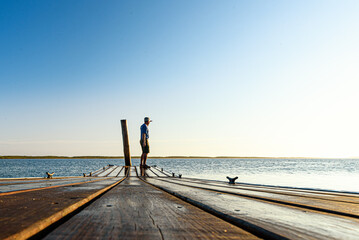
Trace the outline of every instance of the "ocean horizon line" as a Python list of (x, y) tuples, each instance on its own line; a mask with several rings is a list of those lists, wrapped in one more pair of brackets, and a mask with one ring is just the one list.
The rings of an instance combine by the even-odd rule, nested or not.
[[(264, 156), (266, 157), (260, 156), (149, 156), (148, 158), (156, 159), (160, 159), (162, 158), (167, 159), (186, 158), (191, 159), (195, 158), (200, 159), (204, 159), (208, 158), (215, 159), (225, 158), (236, 159), (236, 158), (241, 159), (359, 159), (359, 157), (278, 157)], [(84, 155), (74, 156), (67, 156), (47, 155), (1, 155), (0, 159), (123, 159), (125, 156), (102, 156), (98, 155), (88, 156)], [(140, 156), (131, 156), (131, 158), (137, 159), (142, 157)]]

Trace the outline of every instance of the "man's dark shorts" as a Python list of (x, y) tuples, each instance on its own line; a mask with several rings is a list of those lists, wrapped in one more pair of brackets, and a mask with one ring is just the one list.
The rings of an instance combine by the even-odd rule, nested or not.
[(145, 153), (149, 153), (150, 152), (149, 148), (148, 139), (144, 140), (146, 141), (146, 146), (143, 146), (142, 140), (143, 141), (142, 139), (140, 142), (142, 148), (142, 152)]

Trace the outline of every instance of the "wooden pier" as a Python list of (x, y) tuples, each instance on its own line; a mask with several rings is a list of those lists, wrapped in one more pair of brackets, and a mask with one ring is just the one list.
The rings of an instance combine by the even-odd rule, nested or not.
[(0, 239), (175, 239), (359, 239), (359, 194), (343, 193), (251, 185), (242, 183), (230, 184), (224, 181), (214, 181), (182, 177), (154, 166), (149, 169), (141, 169), (137, 167), (109, 165), (80, 177), (46, 178), (0, 179)]

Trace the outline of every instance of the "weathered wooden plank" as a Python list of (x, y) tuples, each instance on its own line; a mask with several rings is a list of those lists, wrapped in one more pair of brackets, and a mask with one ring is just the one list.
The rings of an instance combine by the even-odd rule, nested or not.
[(25, 239), (45, 228), (94, 198), (119, 182), (119, 179), (113, 178), (108, 178), (105, 180), (79, 185), (73, 185), (37, 191), (19, 193), (14, 195), (0, 196), (0, 239)]
[(229, 194), (220, 193), (215, 191), (199, 190), (201, 189), (171, 183), (162, 179), (147, 178), (146, 181), (184, 198), (197, 205), (222, 216), (241, 225), (243, 222), (253, 224), (281, 236), (292, 239), (359, 239), (359, 223), (358, 219), (339, 216), (293, 207), (252, 199), (245, 198)]
[(172, 177), (172, 174), (164, 170), (162, 171), (160, 168), (156, 167), (151, 167), (151, 170), (155, 172), (158, 176), (163, 177)]
[(145, 171), (147, 175), (147, 176), (152, 177), (158, 177), (159, 175), (151, 169), (146, 169)]
[(319, 211), (347, 216), (355, 217), (359, 218), (359, 203), (354, 201), (348, 201), (341, 198), (331, 199), (319, 198), (313, 194), (299, 195), (292, 192), (285, 194), (284, 192), (264, 191), (255, 191), (241, 188), (233, 186), (218, 186), (214, 184), (206, 184), (200, 183), (193, 181), (184, 181), (177, 179), (171, 178), (162, 181), (166, 181), (184, 185), (189, 186), (228, 193), (232, 193), (245, 197), (254, 198), (262, 200), (267, 200), (271, 202), (285, 204), (300, 207), (318, 210)]
[(112, 174), (115, 170), (119, 168), (119, 166), (116, 166), (112, 167), (111, 171), (106, 174), (105, 177), (111, 176), (109, 175)]
[(125, 167), (122, 167), (118, 173), (117, 172), (116, 177), (126, 176), (124, 175), (126, 175), (126, 171), (125, 170), (124, 171)]
[(234, 185), (230, 185), (230, 186), (226, 183), (222, 181), (218, 181), (198, 179), (190, 178), (182, 178), (182, 181), (195, 182), (200, 183), (206, 185), (212, 185), (226, 187), (237, 188), (252, 191), (256, 191), (274, 193), (287, 195), (300, 196), (306, 196), (314, 198), (327, 200), (332, 201), (342, 201), (359, 203), (359, 194), (355, 193), (349, 193), (332, 191), (318, 190), (312, 190), (295, 188), (283, 187), (278, 186), (278, 187), (258, 185), (251, 185), (242, 183), (238, 183)]
[(100, 178), (83, 177), (79, 178), (71, 178), (58, 180), (52, 179), (47, 179), (43, 181), (29, 182), (23, 182), (20, 184), (11, 184), (1, 185), (0, 188), (0, 196), (10, 192), (16, 192), (26, 190), (36, 189), (43, 188), (49, 188), (57, 186), (62, 186), (70, 184), (79, 184), (89, 182), (97, 181), (105, 179), (106, 178)]
[(124, 166), (117, 166), (109, 175), (108, 173), (108, 177), (115, 177), (119, 174), (123, 167)]
[(84, 176), (79, 177), (75, 176), (76, 177), (57, 178), (47, 179), (49, 178), (33, 179), (25, 179), (19, 180), (15, 179), (11, 181), (6, 181), (0, 182), (0, 186), (9, 185), (25, 184), (36, 183), (47, 182), (52, 181), (54, 182), (67, 180), (78, 179), (82, 179), (83, 177)]
[[(0, 185), (17, 184), (25, 183), (30, 182), (39, 182), (48, 180), (47, 178), (43, 177), (40, 178), (38, 177), (34, 178), (4, 178), (0, 180)], [(68, 177), (54, 177), (50, 180), (59, 180), (68, 179), (83, 178), (83, 176), (70, 176)]]
[(168, 194), (158, 190), (150, 186), (138, 179), (132, 170), (131, 177), (107, 193), (45, 237), (45, 239), (256, 239), (257, 237), (216, 217), (186, 203)]
[(108, 166), (104, 166), (101, 170), (94, 174), (91, 175), (94, 176), (99, 176), (99, 175), (104, 173), (105, 172), (110, 168), (113, 166), (106, 165)]
[(13, 182), (11, 181), (21, 181), (26, 180), (24, 181), (31, 180), (41, 180), (45, 178), (43, 177), (20, 177), (18, 178), (0, 178), (0, 183), (9, 181)]
[(101, 171), (103, 171), (103, 167), (95, 171), (91, 172), (91, 174), (92, 176), (97, 174)]
[(50, 182), (52, 181), (41, 183), (25, 184), (13, 185), (5, 186), (1, 186), (2, 191), (4, 192), (0, 192), (0, 196), (10, 195), (17, 194), (25, 192), (29, 192), (34, 191), (52, 189), (50, 188), (55, 188), (67, 186), (71, 186), (100, 181), (104, 180), (106, 178), (82, 178), (81, 180), (79, 179), (75, 181), (71, 180), (72, 181), (56, 182)]
[(111, 171), (115, 168), (117, 167), (115, 166), (109, 166), (105, 171), (101, 172), (95, 176), (99, 177), (103, 177), (110, 173), (111, 173)]

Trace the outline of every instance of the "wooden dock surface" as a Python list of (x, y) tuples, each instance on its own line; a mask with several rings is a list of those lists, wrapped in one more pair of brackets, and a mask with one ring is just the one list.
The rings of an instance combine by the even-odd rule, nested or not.
[(129, 178), (104, 195), (99, 199), (66, 222), (45, 237), (45, 239), (78, 239), (82, 238), (89, 239), (95, 236), (99, 239), (180, 239), (257, 239), (257, 237), (235, 226), (193, 206), (169, 194), (155, 188), (145, 183), (138, 178), (132, 167)]
[(359, 239), (359, 194), (342, 193), (240, 184), (230, 185), (226, 182), (174, 177), (170, 173), (154, 166), (146, 170), (133, 167), (127, 168), (110, 165), (92, 172), (85, 177), (71, 177), (47, 179), (0, 179), (0, 239), (73, 239), (259, 239)]

